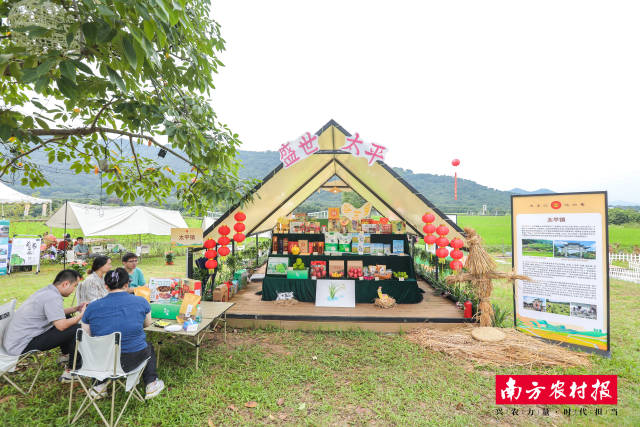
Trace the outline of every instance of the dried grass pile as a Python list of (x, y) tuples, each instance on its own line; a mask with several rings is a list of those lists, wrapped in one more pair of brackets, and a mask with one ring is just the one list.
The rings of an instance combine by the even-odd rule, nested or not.
[(374, 303), (375, 306), (385, 309), (394, 307), (396, 304), (396, 300), (392, 297), (390, 297), (385, 295), (385, 297), (381, 299), (382, 298), (375, 298)]
[(513, 329), (499, 329), (506, 334), (506, 339), (498, 342), (484, 342), (478, 341), (471, 336), (472, 326), (467, 326), (449, 330), (425, 329), (416, 329), (407, 333), (407, 339), (427, 349), (442, 352), (457, 358), (462, 358), (482, 365), (507, 366), (590, 366), (590, 360), (588, 355), (571, 351), (565, 348), (542, 341), (524, 334)]
[(298, 304), (299, 301), (294, 298), (292, 298), (288, 299), (274, 300), (274, 304), (287, 306), (292, 305)]

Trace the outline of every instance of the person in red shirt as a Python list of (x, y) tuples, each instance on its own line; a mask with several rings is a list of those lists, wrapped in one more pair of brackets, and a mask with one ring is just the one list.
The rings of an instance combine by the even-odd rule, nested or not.
[(57, 246), (57, 250), (61, 251), (65, 251), (71, 248), (72, 244), (70, 236), (70, 234), (66, 234), (64, 239), (59, 242)]

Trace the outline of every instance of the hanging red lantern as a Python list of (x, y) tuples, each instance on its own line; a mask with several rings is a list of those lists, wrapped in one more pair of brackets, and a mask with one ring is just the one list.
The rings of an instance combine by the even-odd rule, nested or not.
[(240, 211), (234, 215), (234, 219), (239, 222), (241, 222), (245, 220), (246, 219), (246, 215), (242, 212)]
[(441, 225), (436, 228), (436, 233), (441, 236), (446, 236), (449, 232), (449, 228), (443, 225)]
[(205, 262), (205, 268), (212, 270), (216, 268), (218, 264), (216, 260), (212, 259), (210, 259)]
[(218, 249), (218, 251), (219, 255), (224, 257), (230, 254), (230, 250), (227, 246), (223, 246)]
[(460, 249), (454, 249), (450, 254), (453, 259), (455, 260), (459, 260), (463, 258), (464, 254)]
[(445, 237), (438, 237), (435, 242), (437, 246), (441, 247), (445, 247), (449, 245), (449, 240)]
[(230, 239), (225, 235), (226, 236), (222, 236), (218, 241), (218, 244), (222, 246), (225, 246), (229, 244), (230, 243)]
[(218, 228), (219, 235), (225, 236), (229, 234), (230, 233), (230, 229), (227, 225), (223, 225)]
[(428, 213), (423, 215), (422, 220), (423, 222), (428, 224), (434, 222), (435, 220), (435, 216), (432, 214), (431, 214)]
[(437, 239), (436, 236), (432, 235), (428, 235), (424, 237), (424, 240), (426, 244), (431, 245), (435, 243)]
[(245, 240), (245, 235), (242, 233), (238, 233), (234, 235), (233, 240), (238, 243), (240, 243)]
[(452, 260), (449, 265), (451, 269), (457, 271), (457, 270), (461, 270), (463, 266), (461, 262), (462, 261), (456, 260)]
[(460, 165), (460, 160), (456, 158), (457, 159), (453, 159), (451, 163), (455, 167), (459, 165)]
[(209, 249), (213, 249), (216, 245), (216, 243), (214, 239), (208, 239), (203, 243), (204, 248)]
[(451, 246), (456, 249), (461, 249), (463, 246), (464, 248), (464, 243), (461, 239), (457, 238), (455, 238), (451, 240), (450, 245)]
[(424, 233), (427, 234), (432, 234), (436, 231), (436, 227), (432, 224), (426, 224), (423, 228)]
[(213, 259), (216, 258), (217, 254), (217, 252), (213, 249), (212, 249), (205, 251), (205, 255), (204, 253), (205, 258), (209, 259)]
[(245, 225), (242, 223), (236, 223), (234, 226), (234, 230), (239, 233), (244, 231), (245, 229)]
[(442, 247), (441, 247), (436, 250), (436, 256), (439, 258), (443, 259), (447, 257), (449, 253), (449, 252), (446, 248)]

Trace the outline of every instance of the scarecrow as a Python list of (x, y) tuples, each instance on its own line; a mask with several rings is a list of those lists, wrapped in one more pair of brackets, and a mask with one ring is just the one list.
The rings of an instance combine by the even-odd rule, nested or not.
[(480, 326), (491, 326), (493, 315), (493, 309), (490, 303), (490, 298), (493, 286), (492, 280), (497, 279), (505, 279), (513, 282), (515, 280), (525, 280), (529, 281), (531, 280), (528, 276), (518, 275), (514, 271), (505, 273), (498, 271), (495, 261), (482, 246), (481, 238), (474, 229), (469, 228), (465, 228), (467, 245), (469, 249), (469, 254), (465, 266), (466, 272), (460, 272), (445, 279), (448, 284), (469, 282), (473, 290), (479, 301), (478, 306)]

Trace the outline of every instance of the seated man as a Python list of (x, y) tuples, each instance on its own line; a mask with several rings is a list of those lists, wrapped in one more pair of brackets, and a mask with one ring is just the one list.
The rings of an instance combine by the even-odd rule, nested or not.
[(78, 259), (85, 260), (89, 255), (89, 250), (88, 245), (84, 244), (84, 240), (81, 236), (77, 238), (77, 242), (75, 248), (74, 246), (74, 251), (75, 255)]
[[(142, 374), (142, 378), (146, 386), (146, 400), (154, 397), (160, 393), (164, 387), (163, 381), (158, 378), (156, 370), (156, 358), (153, 346), (147, 343), (144, 328), (152, 324), (150, 303), (144, 298), (139, 296), (129, 295), (128, 290), (129, 277), (124, 267), (106, 272), (104, 280), (109, 292), (106, 296), (89, 304), (82, 318), (82, 329), (93, 336), (104, 336), (116, 332), (121, 332), (121, 349), (120, 362), (122, 369), (126, 372), (133, 370), (148, 358), (149, 360)], [(92, 395), (97, 398), (103, 397), (107, 391), (107, 383), (104, 382), (93, 387)]]
[(122, 258), (123, 266), (129, 276), (129, 293), (133, 293), (135, 287), (141, 286), (145, 286), (145, 281), (144, 276), (141, 270), (137, 268), (138, 258), (134, 253), (126, 253)]
[(63, 251), (70, 250), (72, 246), (72, 242), (70, 236), (70, 234), (66, 234), (64, 238), (65, 239), (60, 240), (57, 245), (57, 250), (59, 251)]
[[(32, 350), (47, 351), (59, 346), (63, 355), (71, 355), (70, 360), (72, 359), (75, 348), (75, 338), (76, 330), (80, 327), (79, 323), (85, 310), (86, 304), (81, 304), (75, 307), (64, 309), (63, 298), (72, 294), (79, 280), (79, 275), (75, 270), (66, 269), (57, 274), (53, 283), (37, 291), (24, 302), (15, 313), (5, 333), (3, 344), (8, 354), (16, 356)], [(71, 361), (59, 379), (63, 382), (67, 382), (71, 380), (69, 368)], [(78, 316), (66, 318), (70, 314), (78, 312)], [(77, 366), (81, 366), (81, 361), (79, 360)]]

